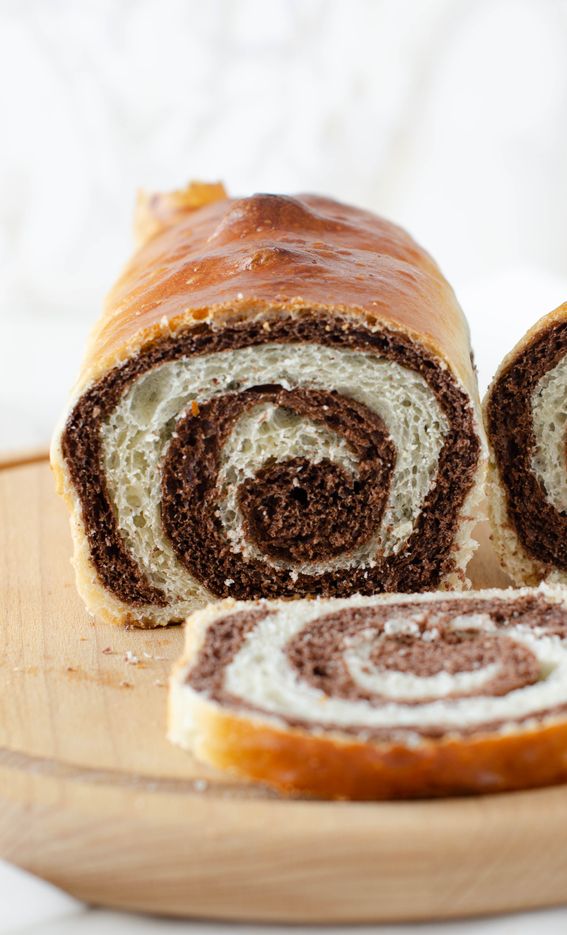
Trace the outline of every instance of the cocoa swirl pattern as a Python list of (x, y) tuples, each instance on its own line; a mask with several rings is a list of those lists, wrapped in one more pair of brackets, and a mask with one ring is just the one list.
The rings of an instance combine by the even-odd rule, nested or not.
[(489, 393), (486, 410), (488, 431), (505, 494), (507, 514), (524, 549), (540, 566), (539, 578), (545, 577), (545, 573), (558, 568), (562, 581), (567, 581), (567, 415), (566, 397), (567, 375), (567, 320), (554, 322), (538, 334), (510, 363), (496, 379)]
[[(82, 395), (68, 419), (62, 437), (62, 450), (81, 504), (92, 561), (105, 587), (130, 606), (163, 608), (163, 620), (181, 620), (194, 606), (223, 595), (243, 598), (430, 590), (454, 571), (454, 542), (479, 458), (480, 444), (469, 398), (445, 367), (405, 336), (388, 330), (372, 331), (330, 314), (247, 320), (215, 330), (206, 323), (161, 340), (115, 369)], [(257, 443), (256, 461), (245, 452), (250, 432)], [(261, 448), (264, 422), (273, 434), (269, 447)]]
[[(319, 561), (351, 551), (368, 540), (381, 521), (396, 457), (394, 447), (379, 416), (354, 401), (308, 389), (289, 391), (276, 387), (256, 387), (239, 395), (221, 396), (178, 422), (175, 439), (170, 443), (162, 472), (162, 523), (180, 561), (215, 594), (225, 591), (227, 578), (235, 582), (230, 592), (239, 597), (257, 596), (259, 580), (264, 597), (313, 591), (318, 587), (338, 593), (352, 590), (352, 580), (341, 583), (341, 576), (331, 572), (317, 578), (303, 573), (290, 578), (289, 561)], [(344, 436), (357, 461), (357, 472), (350, 476), (343, 468), (326, 459), (312, 465), (302, 457), (268, 464), (239, 487), (238, 494), (247, 539), (259, 546), (261, 552), (286, 563), (281, 569), (253, 559), (244, 560), (232, 550), (217, 515), (218, 477), (222, 447), (241, 412), (268, 401), (300, 416), (307, 416)]]
[(366, 740), (408, 739), (409, 735), (432, 737), (508, 729), (553, 716), (567, 708), (567, 611), (559, 596), (539, 591), (511, 598), (504, 592), (484, 592), (489, 596), (441, 599), (428, 595), (411, 600), (356, 598), (336, 603), (324, 602), (264, 603), (251, 610), (237, 603), (233, 611), (210, 623), (196, 658), (186, 673), (186, 685), (220, 704), (285, 722), (288, 726), (358, 735)]

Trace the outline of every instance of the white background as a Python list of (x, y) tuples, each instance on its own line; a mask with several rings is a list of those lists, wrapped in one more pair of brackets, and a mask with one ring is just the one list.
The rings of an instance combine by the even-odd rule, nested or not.
[[(567, 1), (557, 0), (0, 0), (0, 451), (46, 444), (78, 366), (86, 333), (98, 313), (102, 298), (129, 253), (131, 214), (136, 188), (176, 188), (192, 178), (226, 181), (230, 192), (319, 190), (376, 210), (405, 225), (434, 255), (453, 284), (469, 318), (483, 387), (506, 351), (535, 320), (567, 298)], [(0, 870), (0, 933), (19, 930), (52, 933), (191, 931), (194, 935), (218, 930), (83, 911), (6, 870)], [(418, 930), (420, 934), (567, 932), (567, 910), (540, 916)]]

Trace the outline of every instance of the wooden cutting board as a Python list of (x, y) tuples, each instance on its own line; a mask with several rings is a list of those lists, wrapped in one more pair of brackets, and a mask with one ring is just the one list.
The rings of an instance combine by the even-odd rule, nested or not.
[[(442, 918), (556, 904), (567, 900), (567, 788), (518, 794), (432, 802), (360, 804), (281, 799), (259, 786), (245, 785), (200, 766), (164, 738), (168, 670), (183, 644), (180, 629), (134, 631), (93, 624), (76, 595), (69, 558), (71, 549), (65, 508), (56, 496), (46, 461), (3, 467), (0, 478), (0, 855), (91, 903), (174, 915), (299, 922), (354, 922)], [(477, 580), (494, 577), (490, 564), (477, 561)]]

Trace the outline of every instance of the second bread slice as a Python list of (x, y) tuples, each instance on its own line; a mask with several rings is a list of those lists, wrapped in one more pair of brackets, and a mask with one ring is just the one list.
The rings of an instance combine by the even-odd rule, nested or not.
[(486, 590), (472, 594), (437, 594), (320, 600), (236, 602), (229, 600), (193, 614), (186, 628), (186, 651), (171, 677), (169, 738), (207, 763), (286, 790), (336, 798), (369, 799), (444, 795), (535, 787), (567, 780), (567, 599), (563, 590), (544, 588), (513, 591)]

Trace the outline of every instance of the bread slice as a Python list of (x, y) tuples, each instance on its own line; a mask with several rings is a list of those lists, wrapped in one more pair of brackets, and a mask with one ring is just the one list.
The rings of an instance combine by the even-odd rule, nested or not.
[(484, 416), (490, 448), (488, 487), (489, 508), (494, 546), (503, 568), (517, 585), (534, 585), (543, 580), (557, 584), (567, 584), (567, 302), (539, 320), (504, 359), (494, 378), (484, 401)]
[(171, 675), (169, 703), (169, 738), (204, 762), (285, 791), (332, 798), (375, 799), (497, 792), (556, 783), (567, 780), (567, 591), (543, 586), (537, 589), (497, 590), (449, 594), (441, 593), (319, 600), (235, 602), (230, 599), (197, 612), (187, 621), (185, 653)]

